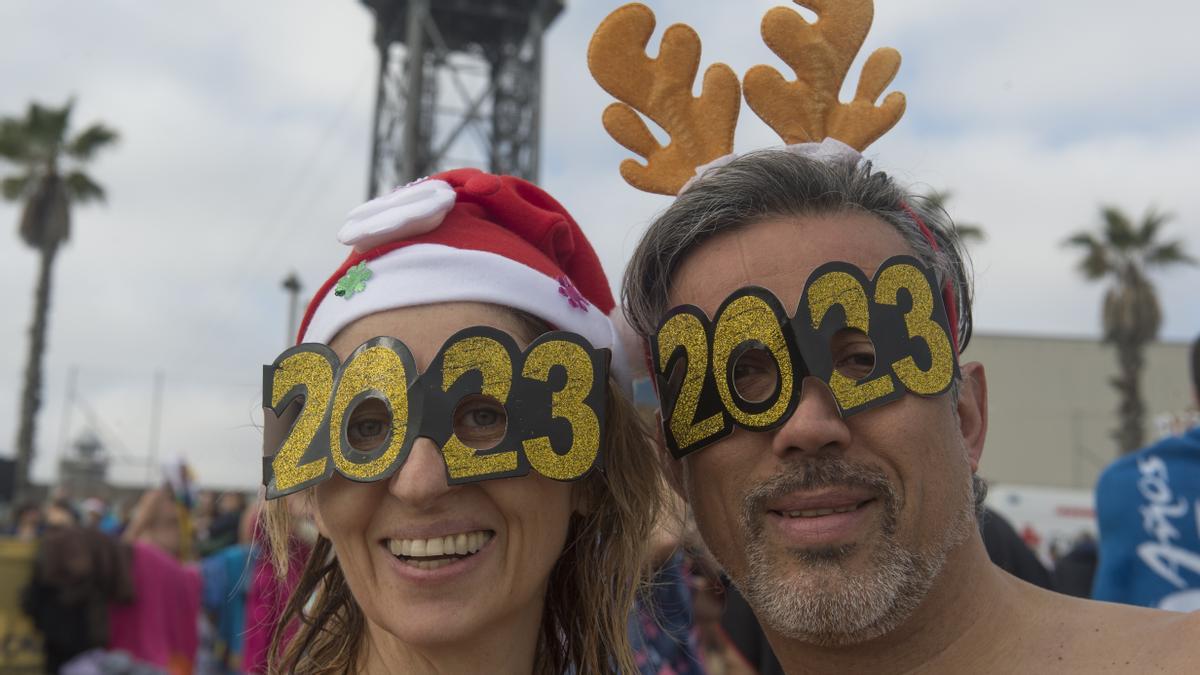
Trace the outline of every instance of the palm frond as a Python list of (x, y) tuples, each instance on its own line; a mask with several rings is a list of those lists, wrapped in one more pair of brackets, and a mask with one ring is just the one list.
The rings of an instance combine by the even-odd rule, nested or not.
[(117, 141), (119, 136), (116, 131), (101, 124), (94, 124), (76, 136), (66, 145), (66, 152), (76, 160), (85, 161), (92, 159), (96, 151)]
[(1112, 206), (1103, 206), (1101, 210), (1104, 232), (1107, 243), (1117, 250), (1126, 250), (1136, 243), (1137, 237), (1131, 221), (1119, 208)]
[(1163, 226), (1173, 218), (1171, 214), (1157, 211), (1154, 207), (1150, 207), (1142, 219), (1140, 226), (1137, 230), (1136, 237), (1138, 247), (1144, 249), (1154, 244), (1156, 236)]
[(1106, 249), (1102, 247), (1098, 247), (1089, 251), (1080, 261), (1078, 267), (1086, 279), (1091, 280), (1098, 280), (1112, 273), (1116, 267)]
[(31, 155), (30, 138), (24, 120), (19, 118), (5, 117), (0, 120), (0, 157), (15, 163), (24, 163), (28, 161)]
[(1081, 231), (1072, 235), (1062, 242), (1062, 246), (1073, 246), (1087, 248), (1089, 249), (1095, 247), (1100, 246), (1100, 242), (1096, 238), (1093, 233), (1085, 231)]
[(74, 170), (65, 177), (65, 185), (70, 202), (80, 204), (95, 201), (104, 202), (106, 195), (104, 189), (83, 172)]
[(931, 209), (936, 210), (945, 210), (947, 204), (953, 195), (952, 191), (946, 190), (931, 189), (922, 196)]
[(987, 237), (983, 227), (973, 223), (960, 223), (951, 218), (947, 206), (954, 194), (953, 190), (931, 188), (926, 192), (918, 197), (924, 201), (928, 209), (942, 212), (946, 216), (959, 240), (963, 242), (984, 242)]
[(70, 99), (62, 108), (47, 107), (35, 102), (30, 104), (27, 114), (26, 124), (30, 141), (40, 152), (43, 157), (49, 158), (57, 154), (65, 141), (66, 133), (74, 101)]
[(1078, 264), (1078, 268), (1085, 278), (1089, 280), (1099, 279), (1111, 273), (1115, 268), (1109, 248), (1097, 238), (1093, 233), (1082, 231), (1073, 235), (1063, 242), (1063, 246), (1070, 246), (1084, 249), (1084, 255)]
[(13, 176), (5, 177), (0, 184), (0, 192), (5, 200), (10, 201), (18, 201), (27, 197), (37, 176), (31, 172), (27, 172), (22, 174)]
[(972, 224), (959, 224), (955, 223), (954, 229), (960, 239), (964, 241), (982, 242), (986, 240), (987, 236), (985, 230), (980, 226)]
[(1145, 255), (1145, 261), (1147, 266), (1163, 267), (1181, 264), (1195, 265), (1198, 261), (1184, 250), (1184, 242), (1180, 240), (1175, 240), (1152, 247)]

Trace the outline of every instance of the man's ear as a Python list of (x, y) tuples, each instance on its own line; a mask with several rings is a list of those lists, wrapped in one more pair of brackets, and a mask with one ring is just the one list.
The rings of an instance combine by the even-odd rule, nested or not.
[(971, 362), (961, 366), (962, 379), (957, 404), (960, 432), (963, 438), (973, 473), (977, 472), (986, 436), (988, 418), (987, 405), (987, 390), (986, 377), (983, 365), (977, 362)]

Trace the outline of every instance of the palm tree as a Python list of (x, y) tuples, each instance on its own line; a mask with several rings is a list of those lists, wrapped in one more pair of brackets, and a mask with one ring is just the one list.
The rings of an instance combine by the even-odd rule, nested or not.
[[(954, 229), (961, 241), (965, 243), (980, 243), (986, 240), (986, 234), (982, 226), (975, 224), (957, 222), (952, 219)], [(948, 214), (947, 204), (953, 195), (953, 191), (947, 190), (931, 189), (921, 197), (932, 210), (940, 210)]]
[(14, 166), (18, 172), (1, 179), (0, 190), (5, 200), (22, 203), (18, 228), (21, 239), (41, 254), (40, 269), (35, 292), (35, 301), (16, 442), (15, 491), (20, 496), (28, 489), (37, 411), (40, 406), (42, 358), (44, 354), (52, 268), (57, 251), (70, 237), (70, 205), (104, 200), (105, 190), (79, 168), (100, 150), (116, 141), (116, 132), (101, 124), (94, 124), (73, 136), (67, 136), (73, 101), (68, 101), (62, 108), (53, 108), (31, 103), (24, 117), (0, 117), (0, 157)]
[(1156, 338), (1161, 324), (1162, 315), (1156, 292), (1147, 275), (1150, 270), (1183, 264), (1195, 264), (1195, 260), (1184, 251), (1182, 240), (1162, 241), (1158, 233), (1171, 216), (1150, 208), (1137, 225), (1117, 207), (1105, 206), (1101, 208), (1101, 226), (1099, 234), (1082, 230), (1066, 240), (1063, 245), (1084, 249), (1078, 268), (1088, 281), (1108, 280), (1102, 308), (1103, 339), (1116, 347), (1119, 374), (1109, 381), (1121, 397), (1118, 407), (1119, 427), (1112, 433), (1122, 454), (1137, 451), (1144, 443), (1144, 408), (1140, 388), (1144, 346)]

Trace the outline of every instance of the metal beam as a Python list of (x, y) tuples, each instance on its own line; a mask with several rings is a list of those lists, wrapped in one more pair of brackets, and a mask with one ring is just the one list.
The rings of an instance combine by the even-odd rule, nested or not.
[(538, 173), (543, 32), (563, 8), (563, 0), (363, 0), (377, 15), (376, 41), (380, 52), (368, 193), (374, 195), (386, 187), (461, 164), (536, 179)]

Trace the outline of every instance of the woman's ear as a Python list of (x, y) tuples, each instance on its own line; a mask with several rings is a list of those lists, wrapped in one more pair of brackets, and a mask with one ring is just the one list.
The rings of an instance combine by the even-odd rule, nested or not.
[(328, 531), (322, 519), (321, 512), (316, 503), (316, 487), (283, 497), (287, 500), (296, 500), (293, 502), (289, 502), (293, 515), (294, 522), (305, 515), (311, 516), (318, 533), (323, 537), (330, 539)]
[(970, 464), (973, 472), (977, 471), (981, 457), (986, 436), (988, 416), (987, 407), (987, 391), (986, 378), (983, 365), (977, 362), (971, 362), (961, 366), (962, 379), (957, 404), (959, 423), (959, 430), (962, 435)]
[(682, 460), (675, 459), (668, 451), (663, 434), (661, 411), (657, 411), (655, 415), (654, 432), (654, 441), (658, 454), (658, 460), (667, 484), (680, 498), (686, 501), (686, 495), (683, 488), (683, 467)]
[(585, 517), (590, 516), (595, 507), (594, 501), (596, 490), (592, 485), (594, 480), (602, 480), (598, 477), (588, 476), (581, 480), (574, 481), (571, 485), (570, 504), (572, 513)]

